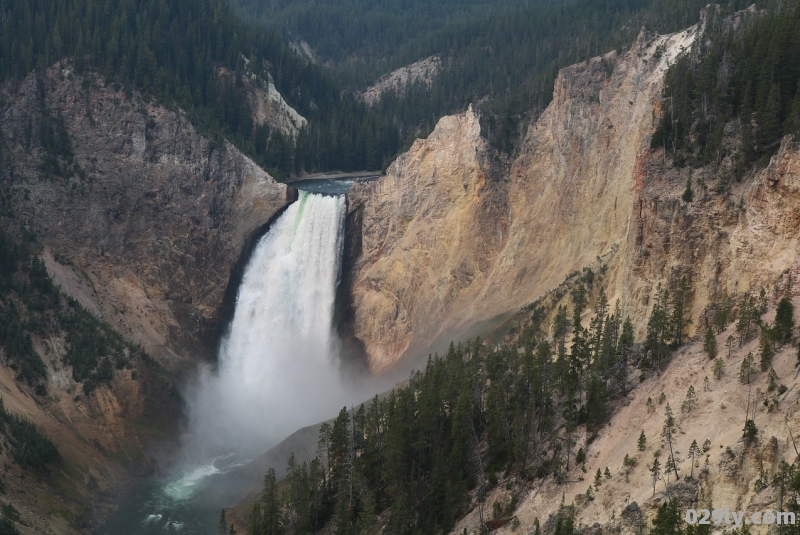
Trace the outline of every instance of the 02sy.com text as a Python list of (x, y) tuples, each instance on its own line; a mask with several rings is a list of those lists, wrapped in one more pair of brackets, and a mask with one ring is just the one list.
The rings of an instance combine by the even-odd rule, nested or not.
[(775, 511), (757, 511), (749, 514), (743, 511), (731, 511), (728, 507), (721, 509), (715, 509), (711, 510), (705, 509), (687, 509), (685, 517), (686, 522), (691, 525), (699, 524), (732, 525), (739, 528), (743, 523), (746, 525), (794, 525), (796, 520), (794, 512)]

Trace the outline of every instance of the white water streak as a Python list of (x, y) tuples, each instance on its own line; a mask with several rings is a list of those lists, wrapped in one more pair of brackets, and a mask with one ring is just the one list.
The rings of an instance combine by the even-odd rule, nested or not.
[(233, 321), (221, 348), (218, 374), (205, 370), (197, 384), (189, 393), (190, 429), (188, 441), (206, 452), (221, 450), (245, 452), (266, 449), (296, 429), (332, 417), (353, 398), (343, 383), (338, 366), (339, 343), (332, 326), (334, 303), (342, 253), (345, 201), (343, 196), (326, 196), (300, 192), (299, 200), (287, 209), (258, 244), (247, 266), (239, 291)]

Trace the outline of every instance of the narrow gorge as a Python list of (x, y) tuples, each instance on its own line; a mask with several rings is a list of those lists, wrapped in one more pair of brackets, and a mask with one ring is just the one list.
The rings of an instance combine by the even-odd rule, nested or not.
[[(237, 51), (213, 65), (213, 84), (171, 101), (66, 58), (0, 84), (0, 285), (5, 328), (0, 375), (5, 441), (1, 449), (0, 500), (13, 506), (19, 533), (98, 534), (202, 533), (305, 534), (527, 533), (537, 535), (642, 535), (666, 505), (778, 509), (800, 490), (796, 474), (800, 389), (793, 311), (800, 302), (800, 141), (788, 130), (742, 172), (743, 120), (721, 126), (719, 158), (687, 162), (653, 135), (675, 107), (667, 73), (695, 50), (710, 48), (709, 26), (751, 29), (763, 14), (753, 7), (716, 19), (710, 6), (684, 31), (661, 34), (642, 28), (635, 40), (556, 71), (551, 100), (516, 117), (520, 134), (502, 151), (497, 144), (497, 119), (479, 97), (438, 119), (435, 128), (388, 128), (402, 121), (394, 105), (436, 87), (457, 61), (440, 53), (383, 74), (366, 91), (347, 94), (303, 59), (289, 84), (271, 59)], [(12, 436), (16, 418), (31, 423), (46, 460), (25, 461), (26, 441)], [(344, 164), (338, 180), (313, 180), (311, 159)], [(428, 134), (404, 146), (403, 131)], [(387, 147), (408, 147), (394, 158)], [(222, 107), (202, 108), (215, 97)]]

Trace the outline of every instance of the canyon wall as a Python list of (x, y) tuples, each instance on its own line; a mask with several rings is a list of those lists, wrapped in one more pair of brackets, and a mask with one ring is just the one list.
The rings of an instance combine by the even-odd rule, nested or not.
[(456, 311), (469, 303), (485, 285), (495, 258), (507, 239), (508, 208), (505, 187), (488, 172), (488, 150), (480, 134), (479, 118), (470, 110), (463, 114), (443, 118), (427, 140), (417, 142), (391, 166), (386, 176), (375, 182), (356, 184), (348, 195), (350, 214), (349, 221), (359, 220), (360, 255), (353, 261), (346, 260), (353, 301), (352, 332), (363, 344), (375, 371), (390, 365), (407, 350), (424, 350)]
[[(634, 318), (637, 335), (641, 339), (658, 283), (674, 289), (685, 276), (691, 288), (689, 335), (704, 327), (709, 307), (724, 296), (772, 285), (786, 270), (798, 270), (798, 148), (788, 139), (768, 167), (737, 182), (730, 180), (730, 162), (704, 169), (675, 168), (660, 150), (650, 149), (650, 138), (662, 110), (663, 75), (678, 54), (692, 46), (698, 26), (670, 36), (641, 35), (626, 53), (614, 52), (561, 70), (555, 84), (553, 101), (528, 131), (516, 158), (506, 166), (498, 165), (481, 134), (479, 120), (473, 110), (442, 119), (428, 139), (418, 140), (377, 182), (355, 185), (350, 194), (350, 234), (359, 234), (361, 245), (348, 280), (352, 302), (349, 335), (362, 343), (374, 372), (440, 349), (446, 341), (484, 331), (556, 287), (571, 273), (603, 260), (606, 265), (605, 285), (612, 305), (618, 298), (623, 312)], [(692, 171), (697, 192), (694, 202), (686, 203), (680, 198)]]
[(593, 262), (597, 257), (616, 250), (615, 259), (625, 255), (635, 189), (633, 179), (641, 152), (646, 151), (665, 69), (682, 48), (691, 45), (696, 29), (672, 36), (650, 37), (642, 34), (631, 50), (621, 56), (615, 52), (562, 70), (556, 81), (553, 101), (530, 130), (508, 172), (492, 160), (475, 113), (471, 109), (461, 115), (443, 118), (428, 139), (418, 141), (388, 169), (386, 176), (376, 183), (355, 186), (349, 196), (352, 211), (361, 211), (362, 250), (351, 275), (354, 306), (352, 335), (364, 342), (374, 371), (390, 366), (402, 356), (416, 356), (435, 340), (456, 336), (526, 304), (563, 281), (568, 274)]
[(45, 476), (33, 476), (14, 462), (7, 447), (0, 455), (8, 473), (3, 482), (7, 500), (14, 504), (29, 528), (43, 533), (84, 533), (110, 512), (109, 503), (131, 477), (153, 475), (173, 454), (181, 432), (182, 400), (174, 378), (194, 369), (199, 359), (213, 359), (227, 308), (232, 308), (238, 278), (254, 240), (297, 194), (295, 190), (277, 182), (228, 142), (216, 142), (195, 127), (182, 112), (162, 107), (90, 73), (79, 75), (67, 66), (58, 65), (0, 88), (0, 222), (13, 227), (14, 235), (33, 235), (33, 252), (43, 259), (48, 271), (60, 289), (132, 342), (140, 344), (154, 360), (138, 354), (87, 395), (74, 380), (71, 367), (62, 359), (69, 345), (62, 337), (42, 328), (32, 336), (32, 346), (46, 367), (45, 390), (35, 390), (18, 379), (1, 350), (0, 385), (6, 409), (34, 423), (57, 447), (62, 458)]
[[(586, 534), (612, 533), (622, 535), (638, 535), (651, 529), (660, 505), (676, 498), (681, 519), (689, 508), (715, 508), (746, 512), (787, 510), (779, 485), (769, 483), (784, 461), (789, 464), (797, 461), (796, 439), (789, 434), (800, 425), (800, 414), (797, 409), (800, 398), (796, 347), (786, 344), (773, 358), (772, 365), (785, 388), (779, 393), (770, 390), (767, 373), (757, 373), (751, 389), (762, 394), (755, 405), (749, 397), (753, 392), (737, 378), (739, 368), (747, 353), (758, 353), (758, 337), (740, 347), (735, 343), (730, 355), (722, 355), (726, 371), (718, 378), (712, 373), (713, 361), (708, 358), (701, 340), (695, 340), (679, 348), (664, 373), (635, 379), (636, 387), (615, 403), (610, 421), (594, 434), (582, 429), (574, 436), (575, 448), (582, 447), (586, 459), (582, 466), (574, 461), (561, 480), (551, 477), (525, 479), (498, 475), (498, 484), (488, 491), (483, 508), (484, 520), (489, 517), (492, 503), (509, 504), (513, 499), (518, 505), (513, 513), (520, 527), (511, 521), (493, 534), (533, 533), (537, 518), (543, 533), (553, 533), (556, 515), (564, 505), (571, 507), (576, 532)], [(654, 457), (660, 457), (662, 467), (668, 456), (668, 450), (661, 437), (667, 404), (674, 410), (676, 429), (674, 449), (679, 459), (679, 481), (671, 474), (662, 473), (654, 485), (651, 469)], [(480, 512), (475, 508), (459, 521), (451, 533), (479, 533)], [(758, 438), (750, 443), (742, 438), (742, 427), (748, 409), (758, 428)], [(748, 525), (748, 532), (756, 534), (776, 533), (775, 526)], [(737, 337), (735, 324), (731, 324), (717, 336), (720, 344), (730, 336)], [(688, 454), (694, 441), (703, 451), (692, 460)], [(695, 390), (695, 400), (690, 406), (685, 403), (690, 386)], [(773, 322), (775, 312), (773, 307), (763, 318)], [(637, 443), (642, 432), (647, 439), (642, 450)], [(603, 474), (598, 485), (593, 485), (598, 470)], [(730, 529), (734, 526), (720, 526), (716, 530)], [(710, 383), (703, 387), (705, 377)]]
[[(88, 308), (147, 349), (169, 368), (183, 360), (214, 356), (221, 307), (232, 270), (251, 237), (291, 200), (293, 190), (277, 182), (228, 142), (215, 143), (202, 135), (180, 112), (166, 109), (108, 85), (99, 76), (75, 74), (69, 67), (54, 66), (39, 78), (32, 74), (16, 85), (6, 85), (0, 94), (6, 103), (0, 110), (0, 132), (14, 171), (4, 177), (4, 188), (14, 215), (67, 267), (81, 276), (62, 276), (59, 282)], [(52, 155), (39, 144), (42, 121), (61, 122), (74, 154), (71, 164), (63, 155)], [(60, 162), (60, 172), (43, 172), (50, 160)]]
[[(681, 515), (690, 507), (717, 507), (750, 512), (781, 509), (778, 486), (767, 484), (782, 463), (797, 461), (795, 439), (786, 431), (800, 426), (797, 348), (789, 343), (779, 348), (771, 364), (786, 387), (776, 390), (762, 372), (746, 387), (737, 376), (745, 357), (759, 354), (759, 338), (721, 350), (724, 343), (739, 338), (732, 322), (717, 335), (723, 372), (715, 374), (701, 337), (724, 296), (765, 295), (767, 325), (774, 320), (777, 301), (788, 293), (800, 305), (800, 143), (787, 136), (774, 156), (737, 180), (731, 158), (702, 168), (676, 166), (667, 152), (649, 147), (651, 135), (666, 106), (662, 96), (664, 74), (677, 55), (692, 46), (698, 27), (672, 36), (641, 36), (628, 52), (614, 53), (561, 70), (556, 82), (553, 101), (529, 130), (516, 158), (506, 166), (498, 163), (481, 134), (479, 117), (471, 110), (442, 120), (428, 139), (419, 140), (376, 182), (355, 185), (349, 196), (348, 232), (354, 247), (348, 249), (350, 311), (347, 335), (364, 349), (374, 374), (416, 362), (445, 341), (490, 330), (586, 267), (605, 266), (601, 279), (613, 304), (618, 298), (622, 313), (633, 318), (637, 340), (642, 340), (658, 285), (674, 290), (684, 278), (688, 284), (689, 342), (678, 349), (663, 374), (632, 373), (633, 391), (613, 402), (609, 423), (590, 435), (583, 429), (573, 438), (587, 458), (583, 466), (572, 464), (560, 480), (498, 473), (481, 506), (478, 500), (451, 533), (477, 533), (491, 514), (499, 533), (534, 533), (537, 521), (545, 534), (555, 531), (555, 515), (565, 504), (571, 508), (577, 532), (639, 534), (647, 530), (661, 503), (676, 497)], [(680, 462), (680, 482), (665, 473), (654, 483), (649, 467), (654, 456), (664, 455), (661, 437), (667, 402), (676, 413), (676, 450), (686, 456), (694, 440), (704, 449), (697, 459)], [(758, 439), (750, 443), (742, 438), (742, 426), (750, 413), (758, 426)], [(730, 128), (725, 141), (735, 154), (736, 133)], [(691, 203), (681, 198), (690, 179), (694, 193)], [(753, 533), (773, 533), (768, 526), (749, 526)], [(643, 432), (648, 442), (640, 451), (636, 442)]]

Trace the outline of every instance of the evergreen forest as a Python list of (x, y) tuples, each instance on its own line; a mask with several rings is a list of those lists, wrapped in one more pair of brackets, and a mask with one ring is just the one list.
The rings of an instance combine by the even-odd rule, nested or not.
[[(18, 82), (35, 69), (43, 69), (60, 60), (70, 59), (78, 73), (88, 69), (101, 73), (110, 82), (120, 84), (127, 91), (138, 90), (170, 107), (183, 109), (206, 134), (220, 142), (227, 138), (280, 178), (300, 169), (378, 169), (399, 150), (399, 132), (390, 119), (368, 108), (352, 95), (341, 91), (329, 73), (289, 51), (279, 34), (244, 24), (223, 0), (38, 0), (0, 0), (0, 82)], [(295, 141), (254, 126), (243, 82), (246, 64), (249, 72), (265, 81), (270, 75), (279, 91), (298, 112), (310, 120), (311, 126)], [(236, 75), (223, 77), (221, 68)]]
[[(293, 40), (306, 40), (321, 60), (327, 61), (340, 85), (352, 91), (363, 90), (384, 73), (433, 55), (441, 56), (443, 67), (431, 86), (416, 83), (399, 95), (388, 92), (376, 106), (382, 114), (393, 118), (403, 129), (401, 136), (405, 144), (416, 135), (427, 135), (441, 116), (464, 111), (471, 102), (482, 109), (484, 133), (496, 148), (511, 154), (519, 137), (550, 101), (558, 69), (632, 44), (643, 27), (650, 32), (665, 33), (681, 30), (697, 22), (707, 2), (692, 0), (669, 2), (658, 0), (610, 0), (530, 1), (512, 0), (455, 2), (367, 0), (326, 1), (306, 0), (235, 0), (241, 12)], [(737, 0), (719, 2), (720, 13), (728, 15), (753, 3)], [(767, 4), (758, 0), (759, 8)]]
[[(696, 22), (705, 1), (613, 0), (526, 1), (402, 2), (351, 0), (340, 2), (235, 1), (232, 7), (224, 0), (0, 0), (0, 82), (18, 82), (31, 72), (67, 59), (78, 73), (92, 69), (128, 91), (137, 90), (167, 106), (184, 110), (205, 133), (218, 141), (228, 139), (280, 179), (297, 173), (327, 170), (375, 170), (384, 168), (417, 137), (427, 135), (442, 115), (463, 111), (471, 103), (480, 107), (484, 134), (503, 152), (510, 153), (527, 126), (549, 103), (558, 68), (630, 45), (643, 27), (652, 32), (676, 31)], [(254, 125), (244, 80), (249, 76), (263, 83), (270, 78), (290, 105), (310, 121), (295, 137)], [(375, 106), (367, 106), (356, 94), (389, 70), (438, 54), (444, 67), (430, 86), (416, 83), (399, 94), (389, 91)], [(314, 64), (288, 46), (294, 40), (307, 39), (326, 63)], [(789, 76), (780, 82), (780, 119), (784, 119), (797, 85), (789, 87)], [(755, 113), (770, 98), (760, 85), (749, 93)], [(721, 1), (718, 11), (721, 17), (749, 5), (742, 0)]]
[(675, 166), (711, 166), (716, 170), (727, 160), (733, 160), (734, 177), (739, 178), (756, 164), (764, 165), (777, 150), (784, 135), (800, 133), (800, 3), (784, 2), (779, 7), (763, 13), (750, 13), (743, 16), (739, 25), (733, 24), (718, 11), (710, 10), (704, 38), (689, 52), (683, 54), (667, 74), (664, 91), (665, 111), (651, 140), (652, 148), (660, 148), (674, 157)]
[[(641, 379), (665, 371), (675, 350), (686, 342), (685, 300), (691, 290), (683, 280), (673, 292), (659, 287), (644, 341), (635, 342), (632, 321), (610, 307), (602, 288), (591, 290), (592, 279), (583, 275), (569, 290), (571, 306), (559, 305), (547, 330), (543, 322), (548, 312), (534, 303), (530, 317), (513, 342), (497, 345), (478, 339), (450, 347), (445, 356), (430, 356), (424, 370), (411, 373), (407, 386), (357, 407), (343, 407), (336, 419), (321, 426), (316, 457), (290, 457), (284, 474), (271, 468), (265, 476), (262, 495), (252, 508), (249, 520), (250, 535), (307, 534), (325, 529), (337, 534), (365, 534), (374, 533), (413, 534), (449, 532), (467, 511), (478, 508), (483, 529), (491, 530), (512, 522), (521, 489), (535, 480), (551, 477), (554, 484), (566, 482), (568, 471), (587, 462), (586, 450), (614, 411)], [(712, 334), (735, 323), (739, 345), (761, 334), (760, 368), (753, 363), (742, 383), (756, 373), (769, 373), (771, 392), (786, 389), (771, 367), (771, 358), (794, 327), (793, 308), (788, 297), (781, 300), (782, 313), (770, 324), (760, 318), (766, 309), (763, 295), (719, 302)], [(704, 469), (694, 470), (702, 451), (708, 451), (709, 443), (690, 447), (691, 472), (673, 448), (677, 431), (677, 411), (658, 399), (659, 412), (664, 414), (664, 432), (658, 437), (639, 436), (637, 451), (644, 451), (647, 439), (664, 443), (667, 458), (655, 458), (648, 469), (653, 474), (653, 493), (660, 482), (696, 481)], [(695, 535), (705, 528), (687, 525), (673, 501), (662, 504), (650, 533)], [(783, 463), (770, 484), (782, 490), (784, 509), (799, 512), (800, 477), (796, 465)], [(542, 518), (556, 535), (573, 535), (574, 507), (564, 505), (552, 519)], [(510, 501), (489, 503), (485, 496), (503, 480), (512, 492)], [(598, 471), (584, 496), (591, 501), (607, 476)], [(697, 398), (691, 387), (679, 411), (692, 411)], [(750, 419), (744, 431), (745, 440), (753, 440), (759, 431)], [(580, 319), (589, 308), (593, 317), (587, 328)], [(625, 470), (635, 466), (638, 460), (626, 455)], [(798, 533), (796, 526), (783, 526), (782, 533)], [(705, 346), (710, 359), (716, 358), (716, 348)], [(656, 411), (656, 401), (649, 399), (646, 411)], [(229, 528), (223, 512), (220, 533)]]

